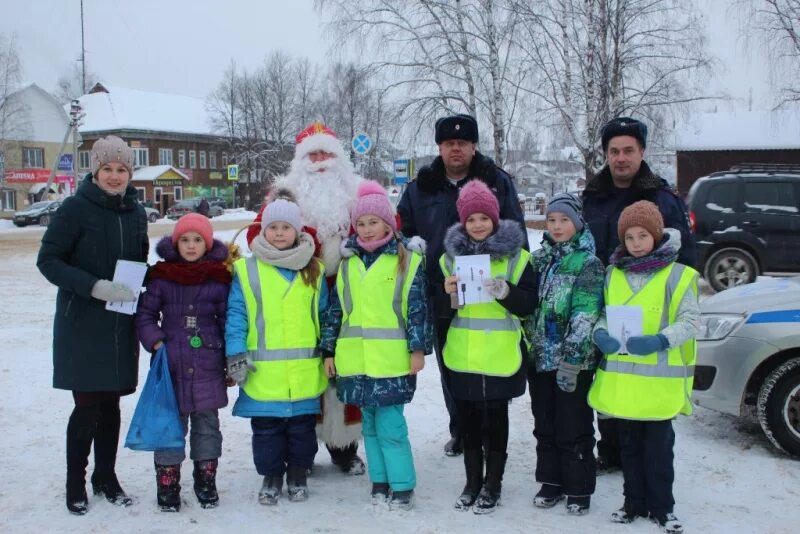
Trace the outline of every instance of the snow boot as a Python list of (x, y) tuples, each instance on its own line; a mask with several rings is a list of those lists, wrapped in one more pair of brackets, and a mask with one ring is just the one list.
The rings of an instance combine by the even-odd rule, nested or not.
[(568, 496), (566, 505), (567, 511), (569, 515), (585, 515), (589, 512), (590, 506), (591, 496)]
[(283, 486), (283, 475), (277, 476), (265, 476), (260, 490), (258, 496), (259, 503), (263, 505), (276, 505), (278, 501), (278, 497), (281, 495)]
[(287, 475), (286, 479), (287, 485), (287, 492), (289, 501), (294, 502), (306, 501), (308, 499), (307, 472), (306, 468), (290, 465), (287, 467)]
[(342, 471), (347, 474), (356, 476), (359, 475), (363, 475), (366, 471), (366, 467), (364, 461), (356, 454), (351, 458), (346, 465), (342, 467)]
[(656, 516), (651, 515), (651, 520), (656, 523), (668, 534), (683, 534), (683, 528), (681, 523), (673, 513), (668, 513)]
[(391, 491), (391, 498), (389, 502), (389, 506), (390, 510), (409, 511), (413, 508), (413, 490), (407, 490), (403, 491)]
[(611, 513), (610, 518), (612, 522), (626, 524), (633, 522), (637, 517), (641, 517), (641, 515), (627, 510), (623, 507)]
[(357, 454), (358, 443), (356, 442), (341, 448), (333, 447), (326, 445), (329, 451), (333, 463), (339, 467), (342, 472), (349, 475), (363, 475), (366, 471), (365, 465), (363, 461)]
[(371, 497), (371, 501), (373, 505), (389, 504), (390, 496), (390, 487), (388, 483), (384, 482), (375, 482), (372, 484)]
[(445, 455), (449, 457), (453, 457), (461, 455), (463, 451), (463, 443), (461, 439), (457, 437), (452, 437), (444, 446), (444, 451)]
[(179, 512), (181, 506), (180, 489), (181, 464), (171, 465), (161, 465), (155, 464), (157, 483), (157, 502), (162, 512)]
[(194, 492), (202, 508), (206, 509), (216, 507), (219, 501), (219, 497), (216, 485), (216, 477), (218, 465), (218, 459), (214, 459), (203, 461), (195, 461), (193, 474), (194, 482)]
[(108, 502), (118, 506), (132, 506), (132, 499), (126, 495), (120, 485), (115, 472), (115, 468), (120, 429), (120, 414), (119, 405), (114, 402), (100, 405), (94, 440), (94, 446), (95, 468), (91, 478), (92, 489), (95, 495), (103, 495)]
[(484, 514), (493, 512), (500, 504), (501, 496), (502, 480), (507, 456), (506, 452), (490, 451), (487, 456), (486, 463), (486, 474), (483, 486), (472, 508), (474, 514)]
[(551, 508), (564, 499), (563, 488), (558, 485), (544, 483), (541, 487), (539, 491), (535, 496), (533, 500), (534, 506), (540, 508)]
[(66, 492), (66, 506), (70, 513), (77, 515), (85, 515), (88, 510), (88, 501), (85, 478), (88, 459), (95, 433), (99, 411), (96, 407), (76, 407), (71, 414), (66, 431), (66, 461), (67, 469)]
[(466, 477), (466, 484), (461, 494), (454, 505), (457, 510), (467, 511), (474, 504), (481, 490), (483, 482), (483, 451), (480, 449), (468, 449), (464, 451), (464, 462)]

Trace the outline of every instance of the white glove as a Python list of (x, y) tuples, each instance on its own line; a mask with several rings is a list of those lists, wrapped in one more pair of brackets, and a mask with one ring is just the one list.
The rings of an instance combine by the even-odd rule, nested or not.
[(507, 297), (509, 293), (509, 287), (506, 281), (500, 278), (486, 278), (482, 280), (482, 284), (488, 295), (489, 295), (497, 300), (501, 300)]
[(109, 302), (132, 302), (137, 300), (137, 297), (131, 289), (124, 284), (101, 279), (96, 282), (91, 291), (91, 296), (97, 299)]

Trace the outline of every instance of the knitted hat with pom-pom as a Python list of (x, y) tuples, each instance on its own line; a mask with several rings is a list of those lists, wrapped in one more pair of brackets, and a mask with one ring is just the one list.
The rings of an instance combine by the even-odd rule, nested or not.
[(461, 188), (456, 204), (461, 224), (465, 224), (469, 216), (475, 213), (482, 213), (489, 217), (492, 221), (495, 228), (497, 227), (499, 219), (499, 204), (496, 197), (486, 184), (482, 181), (477, 179), (473, 179)]
[(388, 224), (393, 231), (397, 232), (397, 225), (394, 210), (388, 198), (387, 192), (381, 185), (374, 181), (370, 180), (363, 180), (358, 187), (356, 204), (351, 212), (351, 224), (355, 228), (357, 224), (357, 220), (364, 215), (373, 215), (378, 217)]

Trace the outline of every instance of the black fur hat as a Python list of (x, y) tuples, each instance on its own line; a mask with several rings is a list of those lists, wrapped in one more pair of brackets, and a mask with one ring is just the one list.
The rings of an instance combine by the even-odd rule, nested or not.
[(631, 136), (637, 139), (640, 143), (643, 149), (646, 148), (647, 135), (648, 131), (645, 124), (635, 119), (628, 117), (617, 117), (608, 122), (601, 130), (601, 135), (603, 151), (606, 152), (610, 140), (614, 137), (621, 136)]
[(453, 139), (460, 139), (472, 142), (477, 144), (479, 138), (477, 121), (472, 116), (464, 114), (458, 114), (438, 119), (435, 126), (435, 141), (437, 145), (445, 141)]

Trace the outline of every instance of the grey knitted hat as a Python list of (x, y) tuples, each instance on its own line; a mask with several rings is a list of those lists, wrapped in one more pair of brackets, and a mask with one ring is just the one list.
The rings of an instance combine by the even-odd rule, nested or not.
[(271, 223), (279, 221), (285, 222), (289, 224), (300, 234), (303, 225), (299, 206), (295, 203), (278, 197), (278, 199), (268, 204), (263, 213), (261, 224), (263, 230)]
[(555, 195), (549, 202), (546, 210), (546, 214), (553, 212), (563, 213), (571, 220), (577, 232), (580, 232), (584, 226), (584, 222), (582, 216), (582, 202), (578, 197), (570, 193), (565, 192)]
[(104, 165), (113, 162), (118, 162), (124, 165), (127, 169), (132, 178), (134, 163), (134, 152), (122, 139), (116, 136), (110, 135), (106, 137), (97, 139), (92, 147), (91, 154), (91, 162), (93, 175), (96, 175), (100, 168)]

